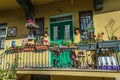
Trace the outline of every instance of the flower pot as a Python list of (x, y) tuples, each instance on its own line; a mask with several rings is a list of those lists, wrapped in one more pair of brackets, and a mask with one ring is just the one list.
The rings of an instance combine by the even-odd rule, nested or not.
[(7, 54), (11, 54), (11, 50), (6, 50), (5, 53)]
[(119, 40), (110, 40), (112, 41), (108, 41), (98, 42), (98, 47), (101, 48), (107, 48), (118, 47), (118, 46), (120, 42)]
[(81, 50), (89, 50), (90, 48), (90, 44), (80, 44), (79, 46), (78, 44), (78, 49)]
[(49, 47), (49, 51), (58, 51), (58, 48), (56, 47)]
[(97, 48), (97, 44), (90, 44), (90, 50), (96, 50)]
[(48, 47), (45, 45), (38, 45), (34, 47), (36, 48), (34, 49), (39, 50), (47, 50)]
[(24, 52), (34, 52), (34, 48), (24, 48)]

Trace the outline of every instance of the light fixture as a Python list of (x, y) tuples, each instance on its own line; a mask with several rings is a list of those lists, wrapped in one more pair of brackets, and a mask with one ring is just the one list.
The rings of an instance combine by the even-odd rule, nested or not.
[(62, 13), (62, 10), (61, 9), (57, 9), (56, 12), (58, 14)]

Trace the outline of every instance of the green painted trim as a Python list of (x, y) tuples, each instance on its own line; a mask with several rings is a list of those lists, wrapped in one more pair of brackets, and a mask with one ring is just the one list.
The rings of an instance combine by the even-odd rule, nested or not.
[(73, 13), (70, 13), (66, 14), (62, 14), (54, 16), (50, 16), (49, 19), (52, 18), (56, 18), (60, 17), (69, 16), (69, 15), (73, 16)]
[(73, 43), (74, 41), (74, 29), (75, 28), (74, 24), (75, 26), (74, 21), (74, 15), (72, 15), (72, 19), (73, 27)]
[[(49, 19), (49, 23), (48, 21), (49, 26), (48, 30), (50, 31), (48, 31), (49, 35), (51, 35), (50, 30), (50, 24), (58, 23), (63, 22), (72, 21), (73, 25), (73, 42), (74, 40), (74, 18), (73, 13), (69, 13), (67, 14), (63, 14), (54, 16), (50, 16)], [(72, 19), (70, 20), (61, 21), (55, 22), (50, 22), (51, 17), (52, 18), (56, 18), (65, 16), (69, 16), (70, 14), (72, 17)], [(52, 56), (52, 52), (49, 52), (49, 67), (52, 67), (52, 61), (51, 60)], [(52, 42), (51, 39), (50, 42)]]
[(72, 21), (72, 19), (70, 20), (61, 21), (55, 22), (50, 22), (50, 24), (59, 23), (63, 22)]

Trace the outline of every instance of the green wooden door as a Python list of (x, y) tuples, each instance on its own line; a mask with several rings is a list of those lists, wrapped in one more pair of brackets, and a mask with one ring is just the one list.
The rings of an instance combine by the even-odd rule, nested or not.
[(50, 38), (51, 42), (57, 42), (59, 45), (62, 44), (63, 39), (64, 40), (69, 40), (73, 41), (73, 25), (72, 21), (64, 21), (66, 22), (62, 22), (52, 23), (50, 25)]
[[(73, 25), (72, 21), (64, 21), (66, 22), (62, 22), (52, 23), (50, 25), (50, 38), (51, 42), (55, 42), (60, 45), (62, 45), (62, 41), (65, 40), (69, 40), (73, 41)], [(54, 61), (58, 62), (57, 63), (57, 66), (60, 67), (67, 67), (71, 64), (73, 63), (70, 57), (70, 52), (66, 52), (68, 51), (60, 53), (60, 55), (58, 56), (52, 52), (51, 55), (51, 61), (52, 67), (54, 65)]]

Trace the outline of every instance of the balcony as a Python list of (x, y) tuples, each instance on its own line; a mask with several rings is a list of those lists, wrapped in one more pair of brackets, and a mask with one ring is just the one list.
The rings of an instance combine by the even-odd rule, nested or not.
[[(71, 46), (55, 46), (53, 47), (45, 45), (34, 46), (33, 49), (30, 46), (30, 51), (24, 47), (23, 49), (22, 47), (20, 52), (19, 49), (12, 50), (10, 53), (6, 50), (7, 51), (2, 54), (1, 55), (1, 65), (0, 65), (2, 69), (6, 69), (7, 68), (7, 64), (8, 62), (10, 66), (14, 67), (14, 62), (17, 61), (17, 73), (20, 74), (38, 74), (57, 75), (62, 75), (81, 76), (86, 76), (105, 77), (120, 77), (119, 74), (120, 76), (119, 70), (120, 72), (120, 62), (119, 50), (120, 52), (119, 45), (119, 41), (108, 41), (104, 42), (99, 42), (95, 44), (75, 44)], [(77, 50), (78, 54), (76, 55), (75, 53)], [(18, 58), (18, 61), (14, 59)], [(42, 47), (39, 47), (40, 46)]]

